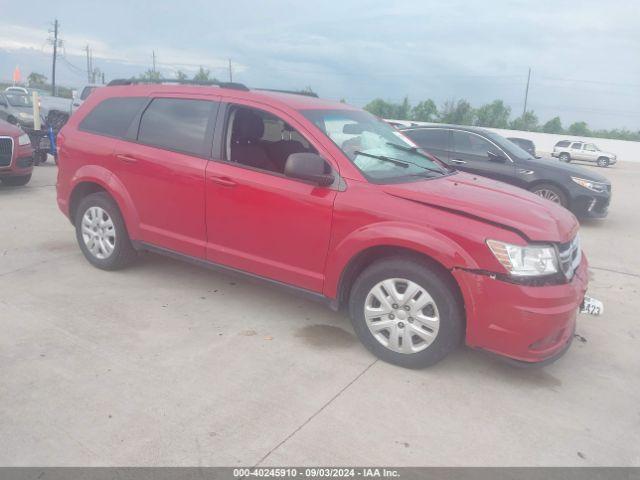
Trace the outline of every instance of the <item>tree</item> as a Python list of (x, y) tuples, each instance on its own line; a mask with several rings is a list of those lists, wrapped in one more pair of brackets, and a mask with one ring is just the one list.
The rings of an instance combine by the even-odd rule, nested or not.
[(433, 122), (437, 119), (438, 113), (437, 108), (435, 104), (432, 99), (428, 99), (420, 102), (411, 109), (411, 120), (427, 122)]
[(493, 102), (482, 106), (475, 111), (475, 125), (487, 127), (500, 128), (508, 128), (509, 118), (511, 112), (511, 107), (505, 106), (502, 100), (494, 100)]
[(546, 133), (560, 134), (564, 132), (561, 122), (560, 118), (557, 116), (550, 120), (545, 123), (542, 127), (542, 131)]
[(207, 82), (212, 80), (210, 77), (210, 71), (207, 69), (205, 69), (201, 66), (196, 74), (194, 75), (193, 80), (197, 82)]
[(186, 80), (187, 80), (188, 77), (187, 76), (183, 71), (179, 70), (176, 73), (176, 79), (181, 81)]
[(525, 131), (538, 131), (538, 119), (533, 111), (527, 111), (521, 116), (511, 121), (509, 126), (511, 129)]
[(441, 109), (438, 116), (440, 122), (461, 125), (472, 125), (474, 120), (475, 113), (469, 102), (463, 99), (456, 101), (452, 100), (447, 100)]
[(575, 122), (568, 127), (568, 133), (572, 135), (587, 136), (591, 136), (591, 133), (585, 121), (581, 121), (579, 122)]
[(139, 74), (139, 78), (140, 80), (153, 81), (158, 81), (161, 79), (160, 72), (152, 70), (153, 69), (148, 69), (147, 71), (140, 75)]
[(43, 86), (46, 85), (47, 77), (44, 75), (36, 72), (32, 72), (27, 76), (28, 85), (31, 87)]
[(391, 103), (379, 98), (377, 98), (367, 104), (364, 109), (372, 114), (382, 118), (393, 118), (395, 109), (395, 106)]

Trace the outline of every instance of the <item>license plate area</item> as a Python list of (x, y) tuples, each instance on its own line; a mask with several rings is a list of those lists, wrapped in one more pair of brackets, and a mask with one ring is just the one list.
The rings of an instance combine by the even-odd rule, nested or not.
[(580, 306), (580, 313), (585, 313), (591, 315), (598, 316), (603, 314), (604, 310), (604, 306), (602, 302), (592, 297), (585, 296), (581, 305)]

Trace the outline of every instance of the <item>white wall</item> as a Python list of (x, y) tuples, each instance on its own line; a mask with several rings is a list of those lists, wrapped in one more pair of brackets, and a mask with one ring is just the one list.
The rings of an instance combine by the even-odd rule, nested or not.
[[(493, 131), (505, 137), (516, 137), (528, 139), (534, 142), (536, 146), (536, 152), (543, 154), (548, 154), (553, 151), (553, 147), (558, 141), (566, 139), (584, 141), (595, 144), (602, 150), (616, 154), (619, 161), (623, 161), (640, 162), (640, 142), (575, 136), (522, 131), (490, 128), (486, 130)], [(399, 121), (391, 120), (405, 125), (416, 124), (432, 125), (432, 123)]]

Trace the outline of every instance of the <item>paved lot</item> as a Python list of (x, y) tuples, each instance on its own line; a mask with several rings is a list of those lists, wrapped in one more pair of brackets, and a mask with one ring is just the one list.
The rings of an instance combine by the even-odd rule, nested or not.
[(605, 302), (604, 317), (579, 317), (578, 338), (567, 355), (556, 364), (537, 370), (517, 370), (482, 353), (463, 348), (430, 370), (409, 371), (377, 361), (356, 341), (347, 317), (268, 286), (227, 276), (154, 255), (147, 255), (134, 268), (112, 274), (90, 267), (77, 248), (71, 226), (55, 205), (55, 165), (38, 167), (28, 188), (0, 190), (0, 465), (94, 465), (117, 466), (180, 465), (371, 464), (406, 465), (640, 465), (640, 253), (640, 164), (622, 164), (603, 172), (614, 182), (614, 202), (608, 220), (583, 224), (583, 243), (592, 265), (591, 293)]

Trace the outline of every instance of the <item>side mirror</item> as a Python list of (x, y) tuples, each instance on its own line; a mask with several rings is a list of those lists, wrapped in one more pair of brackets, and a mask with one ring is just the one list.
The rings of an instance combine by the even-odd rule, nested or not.
[(495, 153), (491, 151), (487, 151), (488, 160), (490, 161), (498, 163), (505, 163), (507, 159), (501, 154)]
[(328, 186), (332, 184), (336, 178), (331, 174), (325, 173), (327, 169), (327, 163), (320, 155), (313, 153), (292, 153), (287, 159), (284, 172), (286, 176), (303, 180), (315, 183), (320, 186)]
[(343, 133), (348, 134), (352, 134), (357, 135), (363, 133), (364, 130), (362, 125), (358, 123), (348, 123), (343, 126)]

